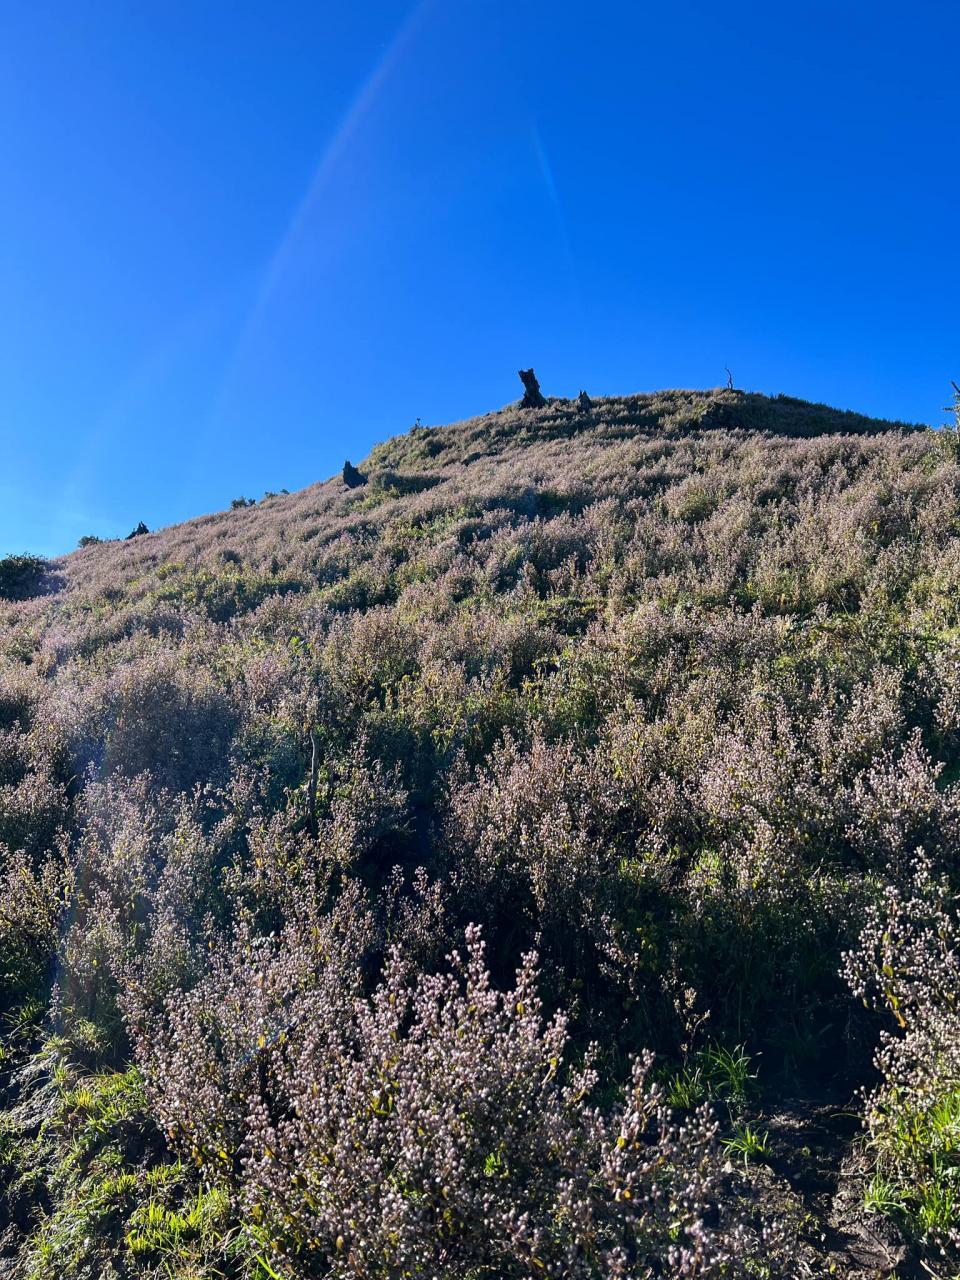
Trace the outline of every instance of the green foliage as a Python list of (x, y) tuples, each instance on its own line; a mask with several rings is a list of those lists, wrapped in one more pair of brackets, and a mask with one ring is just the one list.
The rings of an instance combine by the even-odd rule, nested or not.
[(722, 1139), (723, 1146), (731, 1155), (742, 1156), (745, 1166), (751, 1161), (763, 1162), (770, 1158), (771, 1152), (767, 1132), (762, 1133), (748, 1123), (736, 1125), (732, 1136)]
[(0, 1010), (33, 1008), (42, 990), (54, 959), (61, 934), (62, 921), (69, 906), (75, 885), (71, 871), (54, 857), (49, 857), (38, 866), (34, 866), (30, 858), (21, 853), (6, 856), (0, 875)]
[(680, 1070), (667, 1076), (665, 1096), (669, 1104), (684, 1110), (693, 1111), (705, 1101), (725, 1103), (732, 1114), (742, 1111), (754, 1097), (757, 1074), (752, 1069), (752, 1059), (742, 1044), (731, 1048), (712, 1043), (696, 1052)]
[[(128, 1220), (128, 1229), (124, 1238), (127, 1249), (135, 1258), (152, 1257), (157, 1261), (162, 1260), (167, 1267), (183, 1267), (188, 1262), (195, 1267), (199, 1259), (222, 1251), (224, 1237), (229, 1227), (230, 1217), (228, 1200), (222, 1191), (198, 1189), (195, 1200), (173, 1209), (154, 1199), (139, 1204)], [(130, 1179), (134, 1176), (126, 1174), (120, 1177)]]
[(236, 553), (229, 554), (221, 553), (224, 567), (217, 571), (210, 569), (189, 570), (183, 565), (160, 566), (157, 576), (160, 584), (152, 595), (159, 601), (175, 602), (178, 608), (201, 611), (214, 621), (223, 622), (239, 614), (250, 612), (270, 597), (303, 591), (303, 583), (293, 576), (268, 573), (261, 574), (240, 568), (232, 569), (236, 562)]
[(960, 1228), (960, 1082), (930, 1096), (914, 1100), (910, 1098), (891, 1099), (891, 1105), (875, 1115), (873, 1146), (877, 1164), (865, 1191), (864, 1202), (868, 1209), (893, 1216), (909, 1224), (918, 1235), (938, 1239)]
[(713, 1096), (729, 1103), (736, 1108), (745, 1106), (753, 1091), (756, 1074), (750, 1070), (751, 1064), (750, 1056), (742, 1045), (731, 1049), (715, 1044), (707, 1047), (702, 1053), (703, 1067)]
[(53, 1039), (43, 1045), (28, 1067), (29, 1097), (7, 1117), (0, 1135), (0, 1169), (6, 1177), (8, 1204), (28, 1223), (19, 1275), (25, 1280), (43, 1280), (53, 1274), (65, 1280), (89, 1280), (124, 1276), (231, 1277), (235, 1280), (255, 1280), (261, 1271), (254, 1258), (255, 1242), (236, 1228), (224, 1193), (202, 1188), (182, 1163), (168, 1155), (150, 1114), (142, 1078), (136, 1070), (84, 1070), (75, 1065), (66, 1041)]
[(904, 1209), (902, 1192), (896, 1181), (875, 1170), (864, 1189), (864, 1205), (868, 1212), (882, 1214), (893, 1217), (900, 1215)]

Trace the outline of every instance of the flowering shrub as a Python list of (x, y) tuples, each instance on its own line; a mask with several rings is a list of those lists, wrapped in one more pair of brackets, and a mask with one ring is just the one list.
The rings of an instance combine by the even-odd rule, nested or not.
[(913, 1231), (931, 1241), (956, 1267), (960, 1261), (960, 916), (950, 884), (936, 874), (927, 855), (918, 850), (904, 883), (887, 885), (879, 901), (870, 908), (857, 950), (845, 956), (845, 973), (854, 992), (868, 1004), (886, 1013), (896, 1030), (884, 1032), (875, 1062), (882, 1081), (867, 1097), (866, 1122), (874, 1163), (866, 1202), (906, 1219)]
[(653, 1275), (665, 1262), (674, 1276), (752, 1275), (759, 1260), (777, 1255), (784, 1238), (774, 1223), (754, 1229), (725, 1215), (715, 1125), (704, 1111), (676, 1125), (650, 1077), (650, 1057), (635, 1061), (622, 1102), (607, 1115), (588, 1102), (598, 1076), (593, 1066), (571, 1071), (566, 1061), (567, 1029), (561, 1014), (546, 1021), (537, 995), (535, 960), (527, 956), (510, 992), (492, 988), (479, 933), (473, 928), (447, 974), (416, 977), (395, 951), (369, 1001), (360, 997), (355, 961), (324, 937), (322, 960), (300, 941), (241, 942), (189, 996), (169, 999), (164, 1017), (141, 1035), (140, 1048), (163, 1125), (211, 1183), (229, 1186), (268, 1253), (297, 1276), (390, 1277), (407, 1274), (602, 1277)]
[(0, 1000), (0, 1006), (6, 1011), (28, 998), (37, 998), (51, 972), (73, 888), (69, 872), (57, 856), (51, 853), (36, 869), (24, 850), (12, 853), (0, 845)]
[(102, 766), (106, 772), (118, 771), (132, 777), (149, 771), (158, 783), (180, 792), (216, 775), (228, 751), (235, 718), (233, 708), (206, 672), (184, 669), (174, 657), (157, 652), (116, 673), (107, 686), (105, 702), (99, 710), (95, 732), (102, 736)]

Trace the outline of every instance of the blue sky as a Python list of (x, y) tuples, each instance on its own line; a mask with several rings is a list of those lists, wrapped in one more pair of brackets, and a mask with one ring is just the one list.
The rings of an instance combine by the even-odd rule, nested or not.
[(342, 4), (229, 0), (0, 0), (0, 551), (65, 552), (81, 534), (124, 535), (142, 518), (151, 528), (227, 506), (233, 497), (311, 484), (415, 421), (446, 422), (500, 406), (521, 394), (516, 369), (533, 363), (548, 394), (720, 385), (728, 364), (741, 387), (803, 396), (882, 415), (938, 422), (960, 365), (960, 262), (957, 251), (960, 10), (954, 4), (808, 3), (431, 0)]

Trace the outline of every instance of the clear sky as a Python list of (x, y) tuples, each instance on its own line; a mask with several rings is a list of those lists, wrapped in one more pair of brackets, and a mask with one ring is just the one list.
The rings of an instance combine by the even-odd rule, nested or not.
[(269, 0), (0, 0), (0, 551), (68, 551), (82, 534), (124, 535), (142, 518), (151, 528), (327, 476), (389, 434), (497, 408), (522, 393), (515, 370), (533, 364), (547, 393), (564, 395), (720, 385), (729, 364), (740, 387), (798, 395), (885, 416), (941, 422), (952, 376), (960, 379), (959, 128), (960, 7), (954, 3), (814, 2), (546, 0)]

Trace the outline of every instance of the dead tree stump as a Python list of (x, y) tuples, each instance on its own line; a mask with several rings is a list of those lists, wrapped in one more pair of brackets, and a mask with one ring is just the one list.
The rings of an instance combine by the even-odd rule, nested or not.
[(525, 388), (525, 393), (520, 406), (522, 408), (540, 408), (546, 406), (546, 401), (540, 389), (539, 383), (532, 368), (528, 370), (519, 370), (519, 376)]

